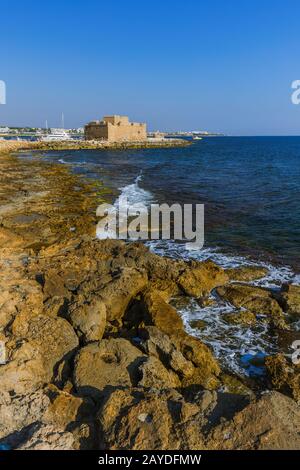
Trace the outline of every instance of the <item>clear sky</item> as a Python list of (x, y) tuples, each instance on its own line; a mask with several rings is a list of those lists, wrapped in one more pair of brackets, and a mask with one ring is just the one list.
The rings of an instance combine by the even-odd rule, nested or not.
[(170, 130), (207, 130), (239, 135), (253, 135), (300, 134), (300, 107), (291, 103), (291, 82), (300, 78), (300, 2), (290, 0), (217, 0), (213, 1), (191, 0), (107, 0), (15, 1), (0, 3), (0, 80), (5, 80), (7, 87), (7, 105), (0, 105), (0, 124), (44, 126), (46, 118), (51, 127), (60, 126), (60, 112), (64, 111), (66, 127), (78, 127), (90, 120), (109, 114), (128, 114), (132, 120), (146, 121), (151, 129)]

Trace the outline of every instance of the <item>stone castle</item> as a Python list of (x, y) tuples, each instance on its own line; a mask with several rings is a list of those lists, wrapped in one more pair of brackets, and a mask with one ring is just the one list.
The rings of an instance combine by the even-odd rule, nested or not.
[(106, 116), (100, 121), (92, 121), (85, 126), (85, 140), (102, 140), (114, 142), (139, 141), (143, 141), (147, 139), (147, 135), (146, 124), (142, 123), (129, 122), (129, 118), (126, 116), (115, 115), (111, 116)]

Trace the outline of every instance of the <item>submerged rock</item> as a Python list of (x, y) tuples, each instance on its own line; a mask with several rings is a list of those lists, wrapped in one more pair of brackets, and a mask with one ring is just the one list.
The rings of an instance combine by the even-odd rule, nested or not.
[(217, 293), (223, 298), (229, 302), (234, 306), (238, 308), (244, 307), (243, 308), (257, 315), (266, 315), (276, 328), (284, 329), (288, 329), (283, 312), (277, 301), (272, 296), (271, 292), (262, 288), (237, 283), (235, 284), (231, 284), (217, 289)]
[(206, 328), (207, 326), (207, 322), (205, 320), (197, 319), (198, 320), (193, 320), (189, 323), (191, 327), (191, 328), (196, 329), (202, 330)]
[(207, 297), (197, 298), (197, 302), (201, 308), (211, 307), (213, 306), (217, 306), (217, 300), (213, 298)]
[(250, 311), (246, 310), (239, 310), (241, 311), (228, 313), (222, 315), (222, 319), (226, 322), (230, 324), (234, 324), (244, 326), (250, 326), (255, 324), (256, 322), (256, 318), (255, 314)]

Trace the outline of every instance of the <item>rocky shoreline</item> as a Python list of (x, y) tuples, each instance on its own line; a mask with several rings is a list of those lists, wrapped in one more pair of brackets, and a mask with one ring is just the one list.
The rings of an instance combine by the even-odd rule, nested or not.
[[(248, 381), (228, 373), (215, 358), (211, 349), (199, 339), (188, 335), (184, 329), (182, 319), (170, 302), (174, 297), (192, 297), (205, 304), (212, 289), (240, 311), (227, 320), (246, 325), (264, 319), (271, 330), (288, 332), (292, 322), (300, 316), (300, 286), (286, 285), (279, 293), (247, 284), (263, 274), (252, 267), (225, 271), (213, 262), (177, 261), (150, 253), (143, 244), (110, 240), (102, 241), (95, 239), (95, 210), (100, 201), (113, 199), (113, 194), (99, 183), (87, 182), (68, 172), (66, 167), (9, 155), (3, 150), (0, 160), (0, 259), (1, 268), (0, 289), (0, 339), (5, 346), (6, 360), (0, 367), (0, 444), (15, 449), (300, 449), (300, 367), (292, 364), (290, 359), (279, 353), (263, 360), (267, 375), (263, 382)], [(8, 150), (23, 149), (22, 142)]]
[(86, 140), (76, 140), (60, 142), (27, 141), (3, 140), (0, 139), (0, 154), (9, 152), (25, 150), (40, 150), (44, 151), (51, 150), (80, 150), (85, 149), (108, 150), (142, 149), (153, 148), (162, 148), (185, 147), (191, 145), (193, 142), (182, 139), (173, 139), (157, 140), (142, 142), (105, 142), (94, 140), (84, 141)]

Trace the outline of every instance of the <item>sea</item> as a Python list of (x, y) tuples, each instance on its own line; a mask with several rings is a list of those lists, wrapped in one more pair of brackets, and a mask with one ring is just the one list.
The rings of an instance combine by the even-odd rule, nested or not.
[[(121, 196), (126, 196), (130, 204), (198, 204), (204, 204), (205, 218), (205, 242), (203, 248), (191, 251), (185, 241), (157, 240), (145, 242), (153, 252), (175, 258), (203, 260), (210, 259), (225, 268), (251, 265), (268, 267), (268, 274), (253, 284), (277, 290), (286, 282), (300, 284), (300, 137), (206, 137), (186, 147), (147, 149), (51, 151), (39, 153), (45, 160), (69, 166), (72, 171), (85, 177), (99, 180), (115, 194), (115, 204)], [(262, 374), (263, 370), (253, 366), (248, 360), (254, 357), (281, 351), (288, 355), (291, 351), (291, 341), (294, 336), (299, 338), (300, 324), (293, 324), (294, 335), (283, 338), (270, 331), (265, 322), (260, 322), (254, 327), (242, 327), (226, 323), (221, 317), (226, 313), (234, 311), (234, 307), (218, 297), (216, 293), (212, 293), (215, 304), (202, 308), (195, 299), (174, 299), (174, 304), (182, 316), (187, 332), (200, 338), (211, 347), (218, 358), (229, 370), (242, 375)], [(203, 326), (197, 329), (195, 320), (202, 320)]]

